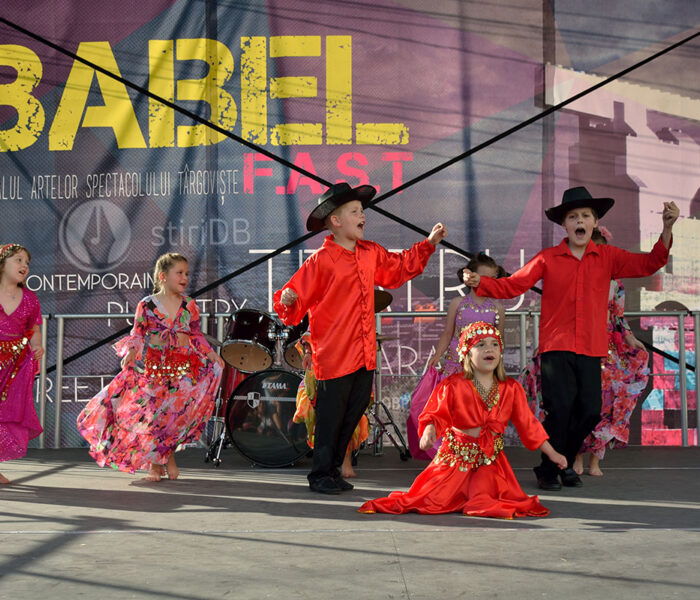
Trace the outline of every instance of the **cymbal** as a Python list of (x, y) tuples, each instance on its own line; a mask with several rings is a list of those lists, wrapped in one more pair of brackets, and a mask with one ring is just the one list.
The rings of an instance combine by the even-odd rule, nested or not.
[(220, 341), (215, 337), (208, 334), (203, 334), (205, 338), (209, 343), (212, 347), (220, 347), (222, 346), (222, 342)]
[(375, 339), (379, 342), (399, 339), (399, 336), (393, 336), (389, 335), (377, 334)]
[(389, 306), (393, 300), (393, 296), (388, 292), (382, 290), (374, 289), (374, 297), (375, 313), (380, 312)]

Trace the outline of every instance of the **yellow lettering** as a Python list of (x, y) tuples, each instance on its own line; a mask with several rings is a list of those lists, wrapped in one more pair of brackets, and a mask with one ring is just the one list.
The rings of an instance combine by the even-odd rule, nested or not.
[[(174, 73), (174, 42), (170, 40), (149, 40), (149, 91), (171, 102), (175, 102)], [(149, 135), (150, 147), (175, 147), (175, 110), (149, 97)]]
[(356, 123), (356, 144), (379, 145), (404, 145), (409, 143), (409, 131), (407, 126), (402, 123)]
[[(233, 97), (221, 87), (232, 76), (234, 69), (233, 57), (227, 47), (216, 40), (198, 38), (200, 39), (183, 39), (177, 40), (176, 50), (177, 60), (203, 60), (209, 67), (207, 75), (200, 79), (177, 80), (177, 100), (204, 101), (210, 106), (210, 121), (227, 130), (232, 130), (237, 120), (237, 108)], [(177, 132), (178, 146), (184, 147), (215, 144), (227, 137), (202, 124), (191, 126), (179, 126)]]
[(241, 42), (241, 137), (251, 142), (263, 145), (267, 143), (267, 91), (266, 87), (267, 75), (266, 63), (267, 41), (265, 37), (242, 37)]
[(327, 36), (326, 41), (326, 143), (330, 145), (337, 144), (352, 144), (352, 36)]
[[(52, 125), (49, 132), (49, 150), (69, 150), (73, 147), (78, 127), (112, 127), (119, 148), (145, 148), (146, 144), (142, 134), (130, 99), (124, 84), (76, 60), (72, 67)], [(108, 42), (81, 42), (76, 54), (121, 77), (121, 75), (111, 48)], [(96, 75), (104, 103), (102, 106), (86, 106), (94, 75)], [(83, 117), (82, 126), (79, 120)]]
[(30, 146), (37, 140), (43, 129), (45, 121), (45, 113), (42, 105), (31, 93), (41, 80), (43, 69), (39, 57), (31, 50), (23, 46), (9, 44), (0, 46), (0, 65), (13, 68), (17, 73), (17, 77), (12, 83), (0, 85), (0, 105), (12, 106), (17, 112), (18, 116), (16, 124), (12, 129), (0, 130), (0, 152), (21, 150)]
[[(323, 123), (293, 123), (276, 125), (271, 128), (271, 144), (276, 145), (322, 145), (323, 131)], [(270, 41), (270, 57), (317, 57), (321, 55), (321, 41), (320, 36), (271, 36)], [(270, 97), (286, 98), (295, 97), (317, 97), (317, 77), (283, 77), (270, 79)]]

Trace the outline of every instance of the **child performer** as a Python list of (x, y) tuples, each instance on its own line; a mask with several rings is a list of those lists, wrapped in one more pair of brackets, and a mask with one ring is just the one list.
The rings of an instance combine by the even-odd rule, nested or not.
[(460, 337), (458, 352), (464, 372), (454, 374), (442, 381), (433, 393), (420, 418), (421, 449), (431, 448), (438, 436), (443, 435), (441, 446), (433, 461), (416, 479), (408, 492), (393, 492), (387, 497), (366, 502), (358, 511), (365, 513), (382, 512), (396, 514), (408, 512), (435, 514), (461, 511), (464, 515), (504, 518), (548, 515), (549, 511), (539, 503), (537, 496), (529, 497), (523, 492), (504, 453), (503, 433), (509, 420), (513, 422), (525, 446), (532, 450), (540, 448), (558, 468), (566, 468), (566, 459), (552, 448), (543, 427), (529, 410), (524, 390), (516, 380), (506, 377), (502, 359), (503, 345), (501, 333), (494, 325), (484, 322), (474, 322), (464, 329)]
[[(314, 448), (315, 423), (316, 419), (315, 412), (317, 384), (313, 369), (312, 358), (312, 347), (310, 341), (310, 334), (307, 332), (302, 335), (301, 339), (297, 344), (297, 348), (302, 356), (303, 361), (302, 365), (305, 371), (303, 379), (298, 388), (296, 400), (296, 412), (292, 420), (296, 423), (305, 423), (307, 430), (307, 442), (310, 447)], [(358, 450), (363, 442), (369, 438), (369, 422), (367, 416), (363, 414), (360, 421), (354, 431), (343, 460), (340, 470), (341, 478), (352, 478), (357, 477), (352, 465), (352, 453)]]
[[(463, 298), (459, 296), (452, 299), (448, 307), (445, 323), (445, 329), (439, 340), (435, 353), (428, 366), (436, 366), (447, 349), (442, 372), (446, 376), (463, 371), (457, 355), (457, 347), (462, 329), (471, 323), (477, 321), (483, 321), (496, 325), (502, 335), (504, 328), (505, 314), (503, 306), (500, 302), (490, 298), (478, 298), (473, 289), (467, 288), (468, 292)], [(498, 278), (505, 275), (505, 270), (497, 264), (495, 260), (482, 251), (468, 262), (465, 268), (458, 270), (457, 275), (460, 282), (464, 283), (464, 269), (470, 272), (475, 272), (483, 276)]]
[[(499, 279), (483, 278), (475, 273), (465, 273), (466, 283), (475, 288), (477, 295), (501, 298), (511, 298), (523, 294), (539, 280), (543, 280), (540, 330), (541, 378), (543, 407), (546, 414), (544, 425), (554, 448), (566, 456), (568, 464), (573, 463), (583, 441), (600, 420), (601, 402), (601, 360), (608, 352), (606, 331), (608, 294), (612, 278), (649, 276), (666, 263), (672, 241), (672, 227), (680, 213), (674, 202), (665, 202), (662, 217), (663, 229), (659, 239), (649, 254), (634, 254), (612, 246), (597, 245), (591, 241), (592, 230), (598, 226), (598, 220), (615, 204), (612, 198), (593, 198), (585, 187), (566, 189), (561, 204), (545, 211), (548, 218), (564, 227), (567, 235), (559, 245), (543, 250), (513, 275)], [(565, 486), (580, 487), (583, 483), (571, 467), (560, 473), (547, 456), (543, 455), (541, 465), (534, 468), (540, 489), (561, 490), (557, 474)]]
[[(624, 286), (621, 281), (615, 279), (611, 281), (609, 298), (607, 331), (609, 351), (603, 360), (601, 373), (602, 395), (601, 420), (592, 432), (586, 437), (573, 465), (574, 471), (580, 475), (583, 471), (583, 454), (590, 453), (588, 473), (593, 476), (603, 476), (598, 462), (604, 458), (606, 448), (626, 448), (629, 437), (630, 418), (639, 397), (646, 386), (649, 374), (649, 356), (642, 343), (634, 335), (624, 316), (625, 298)], [(601, 227), (593, 233), (593, 241), (598, 244), (607, 244), (613, 237), (606, 228)]]
[[(503, 305), (498, 301), (488, 298), (478, 298), (472, 289), (468, 288), (465, 297), (457, 296), (450, 301), (445, 321), (445, 328), (438, 342), (433, 358), (428, 362), (427, 369), (411, 396), (410, 414), (407, 423), (407, 435), (412, 457), (432, 460), (438, 448), (431, 448), (424, 452), (418, 449), (417, 423), (419, 417), (435, 386), (443, 379), (463, 369), (457, 354), (457, 350), (461, 331), (472, 322), (483, 321), (496, 325), (503, 334), (505, 315)], [(505, 275), (505, 270), (486, 254), (481, 252), (456, 272), (460, 282), (464, 283), (463, 277), (464, 269), (476, 272), (482, 275), (496, 278)], [(446, 350), (447, 352), (439, 372), (434, 371)]]
[(315, 439), (312, 469), (308, 476), (310, 490), (321, 493), (336, 494), (354, 487), (340, 476), (339, 468), (354, 430), (369, 403), (376, 363), (376, 339), (374, 317), (374, 286), (396, 288), (422, 272), (435, 247), (447, 233), (443, 224), (436, 224), (429, 237), (401, 254), (389, 252), (378, 244), (364, 240), (365, 208), (376, 192), (375, 188), (365, 185), (354, 188), (344, 182), (331, 186), (322, 196), (306, 222), (308, 231), (331, 229), (321, 248), (309, 257), (285, 286), (274, 294), (274, 307), (284, 324), (292, 325), (300, 322), (308, 311), (315, 374), (318, 380)]
[[(38, 436), (43, 431), (34, 408), (33, 383), (38, 367), (38, 361), (44, 353), (41, 343), (40, 327), (42, 322), (40, 304), (35, 294), (23, 286), (29, 272), (30, 252), (19, 244), (10, 243), (0, 246), (0, 463), (26, 455), (28, 441)], [(0, 484), (10, 484), (9, 480), (0, 473)]]
[[(78, 417), (78, 429), (90, 445), (90, 453), (100, 466), (110, 465), (114, 468), (132, 473), (139, 469), (148, 469), (147, 481), (160, 481), (164, 474), (164, 464), (169, 479), (177, 479), (179, 472), (173, 455), (179, 446), (195, 441), (199, 438), (214, 408), (214, 400), (222, 373), (223, 361), (211, 348), (200, 330), (199, 311), (195, 300), (184, 295), (188, 282), (188, 261), (183, 255), (168, 252), (157, 259), (155, 268), (153, 294), (140, 301), (137, 307), (131, 334), (115, 344), (118, 355), (122, 356), (122, 370), (109, 385), (90, 401)], [(144, 372), (137, 370), (133, 364), (138, 357), (144, 361)]]

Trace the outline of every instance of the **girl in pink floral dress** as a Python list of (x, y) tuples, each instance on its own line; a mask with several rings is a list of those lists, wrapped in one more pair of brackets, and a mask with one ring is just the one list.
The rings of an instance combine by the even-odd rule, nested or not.
[[(131, 334), (115, 344), (117, 354), (122, 357), (122, 370), (108, 386), (92, 399), (78, 417), (78, 429), (90, 445), (90, 453), (100, 466), (110, 465), (114, 468), (132, 473), (139, 469), (148, 469), (147, 481), (160, 481), (166, 469), (168, 479), (177, 479), (179, 472), (174, 456), (177, 447), (198, 440), (211, 415), (222, 372), (223, 362), (210, 346), (200, 330), (199, 311), (195, 300), (184, 295), (188, 282), (188, 263), (184, 256), (169, 252), (158, 259), (154, 273), (154, 293), (140, 301), (137, 307)], [(138, 357), (144, 362), (143, 371), (134, 365)]]
[[(33, 393), (33, 383), (37, 368), (37, 361), (44, 353), (41, 343), (40, 327), (42, 322), (40, 305), (36, 295), (23, 286), (29, 272), (30, 253), (18, 244), (0, 245), (0, 462), (22, 457), (26, 454), (28, 442), (43, 432), (34, 408)], [(10, 484), (9, 480), (0, 473), (0, 484)]]

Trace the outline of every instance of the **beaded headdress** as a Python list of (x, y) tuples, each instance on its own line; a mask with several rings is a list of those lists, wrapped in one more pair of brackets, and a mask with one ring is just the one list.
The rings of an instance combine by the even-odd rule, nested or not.
[(483, 321), (479, 321), (470, 324), (462, 329), (460, 337), (457, 351), (460, 361), (463, 362), (470, 349), (481, 340), (491, 337), (498, 341), (501, 352), (503, 351), (503, 342), (501, 334), (497, 327)]
[(4, 260), (8, 256), (12, 253), (16, 251), (25, 249), (21, 245), (14, 243), (5, 244), (0, 247), (0, 261)]

